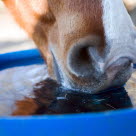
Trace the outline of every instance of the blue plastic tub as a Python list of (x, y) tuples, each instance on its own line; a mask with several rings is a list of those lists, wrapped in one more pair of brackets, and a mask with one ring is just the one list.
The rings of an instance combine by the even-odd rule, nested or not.
[[(0, 136), (135, 136), (136, 134), (136, 110), (132, 109), (128, 109), (126, 110), (122, 110), (107, 112), (85, 114), (61, 115), (54, 116), (50, 115), (40, 116), (16, 117), (1, 117), (0, 120)], [(29, 50), (27, 51), (23, 51), (11, 53), (3, 54), (0, 55), (0, 70), (2, 70), (10, 67), (27, 65), (38, 64), (44, 63), (38, 51), (36, 50)]]

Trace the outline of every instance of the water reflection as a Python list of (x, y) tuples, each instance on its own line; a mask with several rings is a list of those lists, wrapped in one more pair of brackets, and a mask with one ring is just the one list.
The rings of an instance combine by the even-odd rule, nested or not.
[(48, 79), (39, 83), (35, 86), (34, 90), (36, 97), (34, 100), (35, 100), (38, 105), (38, 110), (34, 113), (37, 114), (58, 114), (77, 113), (92, 112), (96, 112), (112, 110), (127, 108), (128, 108), (132, 107), (132, 103), (126, 91), (123, 87), (121, 88), (114, 89), (107, 92), (105, 92), (98, 94), (93, 95), (91, 94), (80, 93), (75, 91), (67, 90), (63, 90), (63, 88), (58, 84), (54, 81), (50, 79)]

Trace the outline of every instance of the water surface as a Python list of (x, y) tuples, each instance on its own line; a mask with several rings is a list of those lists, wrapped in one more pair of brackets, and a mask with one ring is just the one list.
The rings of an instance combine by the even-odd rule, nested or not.
[(57, 84), (54, 80), (49, 79), (46, 66), (44, 65), (30, 65), (32, 66), (18, 67), (12, 68), (0, 71), (0, 114), (1, 116), (6, 115), (10, 115), (11, 113), (15, 108), (15, 101), (19, 101), (24, 99), (26, 98), (30, 98), (34, 100), (38, 106), (38, 109), (32, 114), (58, 114), (77, 113), (92, 112), (96, 112), (114, 110), (125, 108), (130, 108), (136, 107), (136, 74), (135, 70), (130, 80), (126, 83), (125, 87), (115, 88), (107, 92), (94, 95), (77, 92), (73, 90), (68, 90), (64, 89), (61, 85)]

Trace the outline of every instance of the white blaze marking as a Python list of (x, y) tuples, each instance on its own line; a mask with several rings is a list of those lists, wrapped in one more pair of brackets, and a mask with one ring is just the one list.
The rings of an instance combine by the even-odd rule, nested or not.
[(110, 50), (107, 52), (110, 59), (111, 58), (114, 56), (114, 60), (112, 61), (115, 61), (124, 54), (124, 56), (130, 56), (131, 49), (129, 48), (135, 48), (131, 45), (134, 45), (134, 26), (130, 17), (124, 5), (122, 0), (103, 0), (103, 21), (105, 32), (105, 36), (106, 38), (107, 48)]

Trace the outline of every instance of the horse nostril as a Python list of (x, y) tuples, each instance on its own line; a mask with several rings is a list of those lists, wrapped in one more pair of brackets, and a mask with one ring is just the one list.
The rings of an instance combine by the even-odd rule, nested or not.
[(85, 64), (89, 64), (88, 63), (90, 60), (90, 56), (89, 56), (87, 48), (83, 47), (85, 48), (83, 48), (80, 50), (79, 51), (77, 54), (78, 59), (83, 63)]
[(73, 74), (75, 74), (79, 76), (89, 76), (92, 70), (92, 62), (91, 57), (89, 53), (89, 47), (87, 46), (82, 47), (76, 46), (77, 47), (73, 47), (72, 51), (71, 49), (68, 56), (68, 66), (70, 70)]

